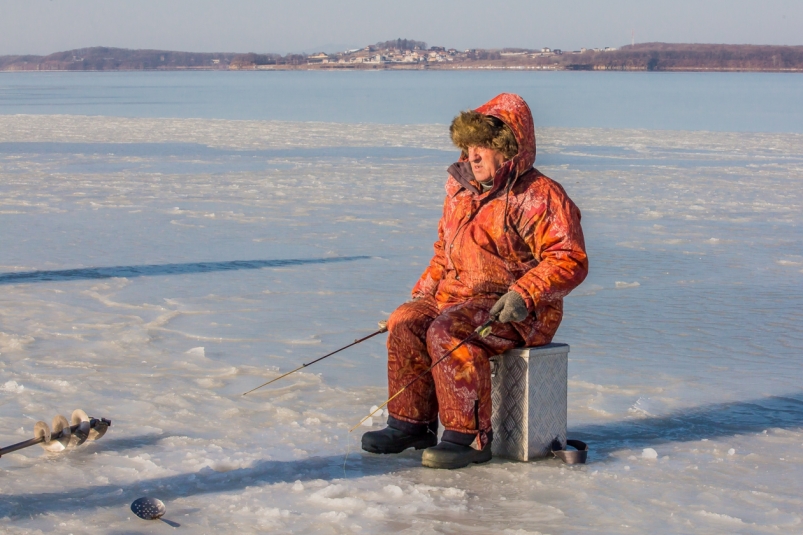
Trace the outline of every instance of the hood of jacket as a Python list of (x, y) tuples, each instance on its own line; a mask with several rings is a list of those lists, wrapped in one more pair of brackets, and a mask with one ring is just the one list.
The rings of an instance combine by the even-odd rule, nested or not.
[[(506, 162), (498, 169), (494, 179), (494, 185), (488, 193), (494, 192), (525, 173), (534, 165), (536, 158), (536, 140), (532, 113), (526, 102), (518, 95), (510, 93), (501, 93), (475, 110), (476, 112), (498, 118), (511, 128), (518, 145), (518, 153), (510, 160)], [(464, 157), (450, 168), (448, 173), (463, 186), (476, 194), (481, 193), (471, 182), (473, 175), (470, 164)]]

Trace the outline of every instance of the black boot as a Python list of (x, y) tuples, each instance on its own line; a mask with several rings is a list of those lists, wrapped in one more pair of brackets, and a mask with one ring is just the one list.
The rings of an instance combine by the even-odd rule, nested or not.
[[(470, 446), (473, 441), (474, 435), (467, 435), (447, 431), (444, 435), (445, 439), (436, 446), (428, 448), (422, 454), (422, 465), (430, 468), (451, 469), (463, 468), (472, 463), (482, 463), (490, 461), (492, 457), (491, 448), (492, 436), (489, 432), (488, 442), (482, 450), (477, 450)], [(450, 441), (445, 438), (453, 438), (455, 442)], [(466, 441), (471, 438), (470, 442)]]
[(411, 447), (418, 449), (428, 448), (437, 444), (437, 421), (427, 424), (411, 424), (407, 422), (401, 421), (389, 416), (388, 421), (388, 427), (382, 430), (367, 432), (362, 437), (362, 449), (369, 452), (383, 454), (399, 453)]

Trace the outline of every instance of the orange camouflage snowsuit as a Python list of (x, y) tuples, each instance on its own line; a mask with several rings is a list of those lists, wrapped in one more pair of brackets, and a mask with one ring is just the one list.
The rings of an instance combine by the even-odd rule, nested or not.
[(412, 290), (413, 300), (403, 304), (389, 317), (388, 358), (388, 384), (391, 396), (488, 320), (490, 307), (506, 292), (513, 289), (523, 297), (530, 314), (524, 321), (493, 325), (492, 335), (466, 343), (389, 404), (390, 422), (400, 428), (420, 428), (420, 424), (430, 424), (438, 418), (446, 430), (443, 439), (481, 449), (487, 443), (491, 429), (491, 383), (489, 358), (518, 346), (538, 346), (550, 343), (561, 321), (563, 298), (586, 278), (588, 267), (579, 211), (560, 185), (533, 168), (536, 152), (533, 118), (527, 103), (517, 95), (502, 93), (475, 111), (498, 118), (512, 129), (519, 147), (518, 154), (499, 168), (490, 190), (482, 194), (464, 154), (449, 170), (444, 206), (432, 260)]

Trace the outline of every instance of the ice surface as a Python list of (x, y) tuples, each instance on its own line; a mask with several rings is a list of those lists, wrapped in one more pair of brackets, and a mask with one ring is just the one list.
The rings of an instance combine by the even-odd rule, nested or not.
[[(803, 335), (803, 135), (539, 128), (539, 168), (562, 183), (581, 209), (591, 261), (590, 278), (566, 300), (566, 315), (556, 340), (570, 344), (569, 435), (590, 443), (589, 465), (568, 467), (555, 460), (523, 464), (501, 461), (450, 473), (421, 468), (419, 451), (384, 458), (359, 451), (359, 436), (370, 428), (346, 431), (387, 398), (383, 340), (379, 336), (244, 398), (240, 393), (369, 333), (402, 301), (429, 259), (442, 199), (445, 170), (455, 156), (445, 127), (55, 116), (0, 116), (0, 446), (31, 437), (34, 423), (77, 408), (115, 421), (105, 437), (66, 454), (50, 456), (33, 447), (0, 458), (0, 531), (7, 533), (154, 533), (167, 528), (138, 520), (127, 509), (132, 500), (146, 494), (166, 501), (168, 516), (189, 532), (454, 533), (562, 533), (793, 532), (801, 530)], [(385, 411), (374, 416), (372, 430), (384, 425)]]
[(658, 458), (658, 454), (656, 450), (652, 448), (645, 448), (642, 452), (642, 453), (641, 457), (644, 459), (648, 459), (653, 460)]

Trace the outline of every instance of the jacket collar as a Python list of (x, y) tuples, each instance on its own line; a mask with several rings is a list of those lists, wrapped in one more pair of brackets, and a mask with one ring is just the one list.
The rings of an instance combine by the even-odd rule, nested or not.
[(506, 161), (497, 171), (494, 177), (493, 185), (489, 191), (483, 193), (478, 187), (472, 171), (470, 162), (462, 159), (449, 167), (448, 172), (453, 179), (447, 183), (447, 193), (453, 197), (462, 189), (466, 189), (479, 199), (483, 199), (506, 187), (508, 180), (513, 180), (517, 161), (513, 160)]

